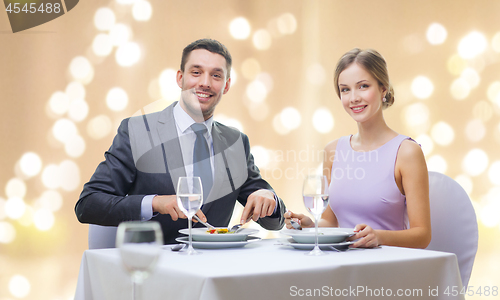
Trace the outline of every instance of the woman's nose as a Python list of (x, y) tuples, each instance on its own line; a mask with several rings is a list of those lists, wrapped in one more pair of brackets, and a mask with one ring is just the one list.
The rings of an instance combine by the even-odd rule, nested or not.
[(360, 96), (358, 92), (354, 89), (351, 93), (351, 102), (356, 102), (360, 100)]

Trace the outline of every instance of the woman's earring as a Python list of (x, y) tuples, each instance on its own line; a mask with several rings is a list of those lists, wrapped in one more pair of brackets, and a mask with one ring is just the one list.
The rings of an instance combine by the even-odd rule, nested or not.
[(387, 102), (387, 99), (384, 97), (382, 100), (384, 103)]

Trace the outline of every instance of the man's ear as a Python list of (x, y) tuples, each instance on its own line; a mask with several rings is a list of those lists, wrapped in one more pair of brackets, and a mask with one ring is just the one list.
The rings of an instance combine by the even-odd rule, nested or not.
[(227, 78), (229, 79), (227, 80), (224, 88), (223, 94), (226, 94), (230, 88), (231, 82), (231, 78)]
[(182, 90), (182, 84), (183, 72), (180, 70), (178, 70), (176, 76), (176, 80), (178, 85)]

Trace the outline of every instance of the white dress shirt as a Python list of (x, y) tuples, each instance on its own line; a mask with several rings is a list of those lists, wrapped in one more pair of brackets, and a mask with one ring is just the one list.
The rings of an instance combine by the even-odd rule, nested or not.
[[(191, 128), (192, 124), (196, 123), (191, 116), (190, 116), (184, 111), (179, 103), (173, 108), (173, 114), (181, 149), (181, 151), (185, 168), (186, 177), (193, 177), (193, 152), (196, 135)], [(141, 202), (141, 220), (144, 221), (150, 220), (153, 216), (152, 201), (156, 195), (146, 195)], [(213, 116), (202, 123), (207, 127), (207, 131), (203, 134), (208, 143), (211, 154), (211, 162), (212, 176), (214, 176), (214, 158), (213, 141), (211, 131), (213, 120)], [(177, 182), (172, 184), (177, 185)]]
[[(193, 152), (196, 135), (190, 126), (196, 122), (184, 111), (179, 103), (173, 108), (173, 114), (177, 130), (186, 174), (188, 177), (193, 176)], [(147, 221), (153, 217), (152, 200), (156, 195), (146, 195), (141, 202), (141, 221)], [(208, 143), (211, 154), (211, 162), (212, 176), (214, 176), (214, 154), (212, 134), (213, 115), (212, 117), (202, 123), (207, 127), (207, 131), (204, 135)], [(276, 194), (273, 192), (276, 203), (274, 211), (276, 211), (278, 198)], [(177, 185), (177, 182), (172, 184)]]

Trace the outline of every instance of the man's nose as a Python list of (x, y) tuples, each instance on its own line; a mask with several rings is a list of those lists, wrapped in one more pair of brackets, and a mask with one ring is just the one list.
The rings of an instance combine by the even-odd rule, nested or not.
[(211, 76), (208, 74), (204, 74), (201, 76), (200, 83), (199, 81), (200, 85), (200, 86), (204, 87), (208, 87), (207, 88), (211, 86)]

